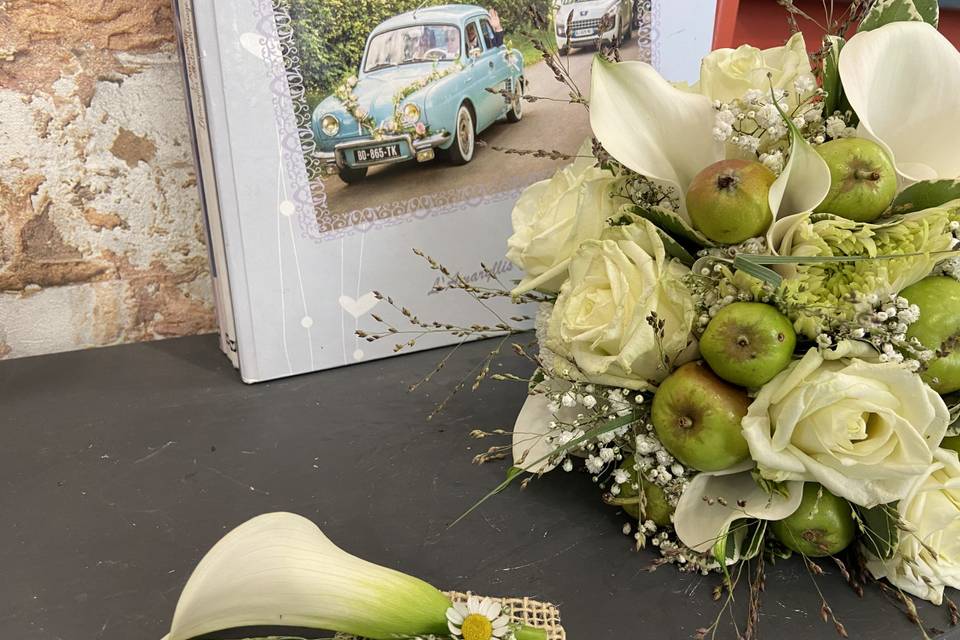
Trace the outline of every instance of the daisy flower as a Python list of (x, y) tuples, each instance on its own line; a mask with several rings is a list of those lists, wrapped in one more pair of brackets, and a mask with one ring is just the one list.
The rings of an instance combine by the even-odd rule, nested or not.
[(456, 602), (447, 610), (446, 615), (450, 632), (458, 640), (506, 640), (513, 635), (509, 625), (509, 616), (502, 614), (501, 605), (488, 598), (481, 599), (475, 596), (470, 596), (466, 603)]

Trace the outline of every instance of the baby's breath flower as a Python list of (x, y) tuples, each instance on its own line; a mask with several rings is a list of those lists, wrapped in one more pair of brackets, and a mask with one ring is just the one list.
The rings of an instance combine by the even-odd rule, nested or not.
[(603, 469), (605, 465), (604, 461), (599, 456), (589, 455), (585, 463), (587, 470), (592, 474), (599, 474)]
[(784, 164), (784, 157), (783, 152), (779, 150), (776, 150), (770, 153), (765, 153), (760, 155), (760, 162), (774, 173), (778, 175), (783, 172)]

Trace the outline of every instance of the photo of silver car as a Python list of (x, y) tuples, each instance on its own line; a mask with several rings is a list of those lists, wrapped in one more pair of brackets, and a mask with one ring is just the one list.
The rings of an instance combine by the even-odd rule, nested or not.
[(557, 0), (555, 15), (555, 30), (557, 43), (560, 53), (565, 55), (573, 48), (621, 45), (629, 38), (635, 26), (634, 13), (634, 2), (630, 0)]

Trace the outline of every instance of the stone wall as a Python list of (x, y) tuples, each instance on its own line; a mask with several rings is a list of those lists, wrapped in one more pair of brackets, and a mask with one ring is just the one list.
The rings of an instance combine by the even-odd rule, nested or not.
[(206, 253), (169, 0), (0, 0), (0, 358), (12, 357), (215, 331), (215, 323)]

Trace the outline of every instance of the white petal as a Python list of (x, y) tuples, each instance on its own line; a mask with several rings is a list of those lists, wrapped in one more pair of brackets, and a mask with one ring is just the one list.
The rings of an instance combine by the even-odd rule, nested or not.
[(702, 95), (678, 90), (665, 80), (648, 64), (641, 62), (610, 63), (597, 55), (593, 67), (590, 115), (591, 126), (596, 137), (613, 157), (634, 171), (678, 189), (684, 216), (683, 197), (693, 177), (709, 165), (724, 158), (724, 144), (713, 139), (715, 112), (709, 99)]
[(825, 350), (821, 354), (824, 360), (830, 361), (848, 358), (854, 358), (869, 362), (878, 362), (879, 353), (873, 345), (869, 343), (857, 340), (841, 340), (834, 348)]
[[(754, 480), (749, 470), (743, 471), (743, 464), (730, 470), (712, 473), (701, 473), (694, 477), (681, 496), (673, 519), (677, 535), (684, 544), (694, 550), (702, 553), (711, 551), (720, 532), (727, 530), (734, 521), (744, 518), (755, 518), (765, 520), (780, 520), (792, 514), (799, 506), (802, 495), (802, 482), (788, 482), (786, 486), (790, 497), (785, 498), (778, 494), (768, 495)], [(713, 504), (707, 504), (703, 496), (713, 499)], [(727, 502), (727, 506), (722, 505), (716, 498), (722, 498)], [(738, 501), (746, 502), (744, 508), (738, 507)]]
[(464, 617), (456, 608), (452, 607), (446, 611), (446, 617), (449, 622), (455, 624), (462, 624)]
[(451, 606), (448, 598), (425, 582), (352, 556), (337, 547), (308, 519), (289, 513), (273, 513), (257, 517), (241, 525), (226, 535), (205, 555), (189, 579), (178, 601), (167, 640), (186, 640), (215, 631), (248, 626), (282, 625), (341, 631), (367, 637), (390, 637), (415, 633), (436, 633), (446, 627), (446, 611)]
[(493, 611), (494, 603), (489, 597), (485, 597), (481, 602), (478, 610), (480, 614), (487, 618), (488, 620), (492, 620), (495, 616), (492, 612)]
[(544, 458), (552, 453), (556, 447), (548, 441), (548, 435), (554, 432), (550, 425), (555, 419), (554, 414), (549, 410), (547, 397), (541, 393), (528, 396), (518, 416), (514, 427), (513, 438), (513, 452), (514, 466), (521, 468), (528, 472), (535, 473), (548, 472), (556, 466)]
[(457, 637), (461, 637), (462, 631), (460, 626), (455, 625), (452, 623), (448, 622), (448, 628), (453, 636)]
[(778, 219), (787, 217), (798, 213), (810, 211), (820, 204), (828, 194), (831, 184), (831, 176), (829, 168), (822, 158), (813, 148), (796, 130), (792, 129), (792, 139), (790, 157), (781, 174), (771, 186), (769, 200), (771, 210), (775, 212)]
[(885, 146), (895, 160), (898, 172), (906, 182), (939, 178), (957, 178), (960, 174), (960, 97), (960, 54), (949, 41), (932, 26), (923, 22), (895, 22), (874, 30), (857, 34), (841, 50), (839, 70), (845, 94), (860, 119), (860, 135), (871, 138)]

